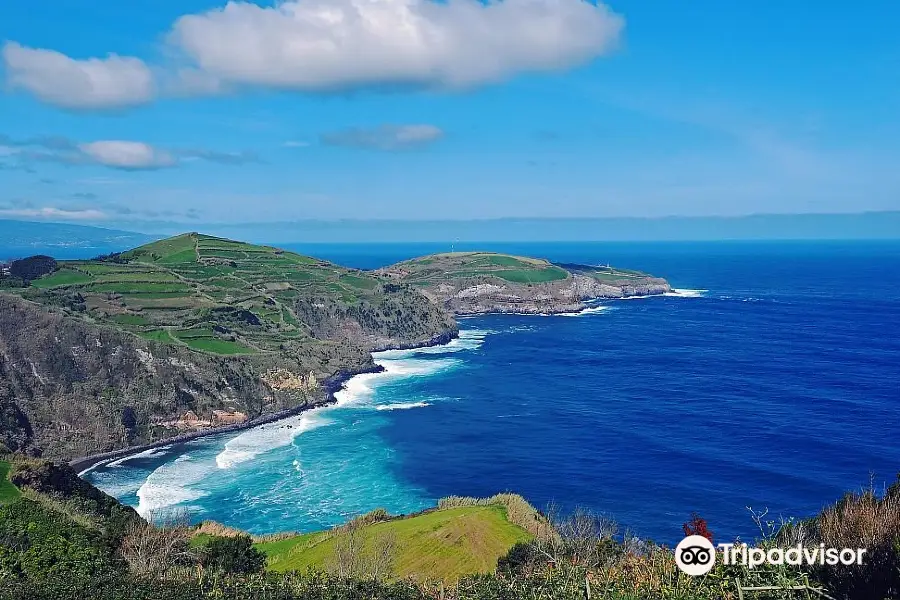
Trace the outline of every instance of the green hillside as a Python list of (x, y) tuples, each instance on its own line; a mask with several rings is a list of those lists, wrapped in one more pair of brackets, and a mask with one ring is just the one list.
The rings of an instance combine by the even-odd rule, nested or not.
[(386, 271), (401, 273), (405, 281), (413, 284), (426, 286), (449, 280), (476, 277), (494, 277), (513, 283), (537, 283), (564, 280), (570, 275), (567, 271), (550, 263), (546, 260), (485, 252), (455, 252), (431, 255), (402, 262), (387, 268)]
[(13, 485), (9, 479), (9, 474), (11, 465), (8, 461), (0, 460), (0, 506), (14, 501), (19, 498), (21, 494), (19, 490)]
[[(506, 508), (499, 504), (483, 506), (469, 506), (435, 510), (411, 517), (391, 520), (363, 526), (360, 533), (362, 547), (367, 548), (375, 547), (380, 537), (388, 536), (394, 540), (396, 551), (393, 573), (400, 578), (411, 577), (417, 580), (438, 580), (451, 581), (469, 574), (494, 572), (499, 558), (505, 555), (514, 544), (532, 539), (530, 534), (508, 520)], [(268, 556), (269, 569), (280, 572), (295, 570), (326, 569), (334, 559), (337, 546), (350, 535), (345, 529), (335, 532), (322, 532), (302, 535), (256, 545)]]
[[(727, 599), (792, 600), (796, 598), (897, 599), (900, 586), (899, 518), (900, 482), (877, 494), (873, 489), (850, 493), (802, 522), (789, 519), (750, 544), (767, 550), (792, 546), (798, 533), (804, 534), (804, 547), (866, 548), (872, 559), (846, 566), (777, 564), (749, 567), (740, 563), (727, 565), (718, 559), (708, 575), (694, 578), (679, 571), (672, 549), (616, 532), (615, 523), (586, 511), (548, 518), (539, 514), (519, 496), (503, 494), (487, 499), (451, 497), (441, 501), (437, 509), (407, 517), (392, 517), (378, 510), (327, 532), (254, 542), (246, 533), (208, 523), (195, 527), (176, 514), (148, 524), (134, 511), (79, 478), (71, 467), (19, 455), (6, 455), (0, 463), (23, 496), (0, 506), (0, 597), (4, 600), (219, 600), (585, 600), (718, 600)], [(697, 515), (685, 526), (706, 528), (706, 522)]]
[(480, 278), (492, 278), (515, 284), (531, 284), (560, 282), (570, 278), (575, 274), (589, 276), (603, 282), (620, 283), (645, 279), (651, 276), (642, 272), (605, 266), (597, 266), (563, 263), (552, 263), (543, 259), (488, 252), (451, 252), (431, 255), (407, 260), (386, 268), (381, 271), (400, 277), (406, 282), (419, 286), (431, 286), (444, 282)]
[(369, 352), (375, 349), (449, 341), (458, 329), (450, 313), (413, 287), (376, 275), (274, 248), (191, 233), (154, 242), (129, 251), (88, 260), (58, 261), (43, 255), (12, 262), (8, 273), (0, 277), (0, 413), (9, 416), (0, 422), (0, 442), (13, 450), (33, 449), (45, 456), (70, 459), (156, 441), (218, 424), (217, 410), (232, 414), (234, 419), (253, 419), (326, 401), (336, 378), (375, 367)]
[(357, 321), (363, 331), (408, 342), (434, 335), (449, 326), (435, 310), (429, 314), (427, 303), (408, 290), (384, 286), (385, 281), (366, 273), (271, 247), (248, 244), (195, 233), (190, 233), (158, 241), (106, 259), (58, 262), (58, 270), (33, 282), (23, 295), (41, 303), (61, 305), (154, 341), (185, 346), (193, 350), (220, 355), (234, 355), (281, 351), (286, 342), (309, 342), (334, 336), (335, 320), (351, 319)]
[(671, 288), (666, 281), (640, 272), (604, 266), (556, 263), (542, 259), (487, 252), (451, 252), (415, 258), (382, 269), (378, 272), (396, 282), (417, 288), (455, 315), (499, 313), (553, 314), (574, 312), (588, 308), (584, 302), (599, 299), (654, 295), (668, 292)]

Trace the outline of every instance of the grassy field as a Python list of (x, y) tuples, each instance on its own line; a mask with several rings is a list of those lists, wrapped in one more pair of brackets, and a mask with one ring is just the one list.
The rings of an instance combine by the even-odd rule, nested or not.
[(538, 283), (564, 280), (569, 276), (568, 272), (544, 260), (485, 252), (459, 252), (440, 254), (409, 260), (389, 268), (390, 270), (401, 269), (405, 271), (404, 279), (417, 285), (434, 285), (446, 280), (494, 277), (514, 283)]
[[(418, 580), (443, 580), (449, 582), (467, 574), (493, 572), (499, 559), (516, 543), (530, 539), (530, 534), (520, 527), (508, 521), (505, 508), (500, 505), (483, 506), (470, 506), (430, 511), (416, 516), (367, 525), (361, 530), (366, 545), (371, 545), (380, 536), (387, 534), (394, 536), (396, 547), (394, 575), (401, 578), (412, 577)], [(309, 568), (327, 568), (334, 555), (338, 537), (347, 533), (321, 532), (301, 535), (276, 541), (259, 543), (257, 547), (268, 555), (269, 567), (273, 571), (305, 570)]]
[(542, 259), (483, 252), (456, 252), (437, 254), (405, 261), (384, 269), (385, 273), (401, 277), (403, 281), (419, 286), (432, 286), (447, 282), (455, 283), (464, 280), (473, 280), (472, 283), (494, 279), (501, 283), (505, 282), (528, 285), (564, 281), (573, 272), (593, 277), (604, 282), (619, 282), (648, 276), (638, 271), (581, 265), (554, 264)]
[[(337, 307), (358, 305), (367, 300), (379, 305), (384, 280), (371, 274), (273, 248), (192, 233), (161, 240), (129, 251), (111, 260), (87, 260), (61, 261), (57, 271), (35, 281), (21, 294), (38, 302), (65, 306), (153, 341), (185, 345), (194, 350), (221, 355), (252, 354), (283, 351), (285, 342), (293, 340), (311, 340), (315, 338), (296, 311), (296, 303), (304, 300)], [(215, 308), (241, 308), (256, 317), (237, 321), (224, 319)]]
[(0, 506), (14, 501), (20, 497), (21, 493), (9, 480), (9, 471), (11, 466), (9, 462), (0, 460)]

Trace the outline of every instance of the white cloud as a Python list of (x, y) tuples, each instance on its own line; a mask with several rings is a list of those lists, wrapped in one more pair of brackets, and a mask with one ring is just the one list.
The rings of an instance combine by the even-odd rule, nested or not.
[(173, 156), (146, 143), (129, 141), (107, 140), (80, 144), (78, 148), (82, 154), (91, 161), (108, 167), (128, 170), (153, 169), (175, 166), (178, 162)]
[(145, 63), (139, 59), (111, 54), (105, 58), (91, 58), (83, 60), (76, 60), (53, 50), (28, 48), (14, 42), (7, 42), (2, 48), (2, 56), (6, 69), (8, 82), (14, 88), (25, 89), (47, 103), (74, 110), (96, 110), (126, 107), (149, 102), (154, 97), (155, 89), (152, 73)]
[(625, 22), (602, 4), (595, 5), (583, 0), (444, 0), (285, 0), (270, 8), (239, 1), (228, 2), (225, 7), (178, 18), (168, 38), (195, 66), (190, 87), (194, 87), (198, 72), (206, 74), (205, 87), (214, 79), (225, 85), (253, 85), (310, 91), (323, 91), (394, 85), (433, 88), (456, 88), (498, 81), (522, 72), (563, 70), (599, 56), (614, 46)]
[(0, 216), (5, 216), (31, 218), (47, 218), (67, 220), (100, 220), (108, 218), (108, 215), (102, 211), (95, 209), (89, 209), (69, 210), (52, 207), (43, 207), (41, 208), (0, 208)]
[(440, 128), (432, 125), (423, 124), (398, 126), (394, 125), (383, 125), (379, 127), (367, 129), (357, 128), (322, 134), (319, 139), (324, 145), (340, 146), (384, 150), (395, 150), (423, 146), (436, 142), (443, 137), (444, 133)]
[(294, 140), (288, 140), (281, 145), (286, 148), (299, 148), (306, 147), (310, 146), (310, 143), (306, 141)]

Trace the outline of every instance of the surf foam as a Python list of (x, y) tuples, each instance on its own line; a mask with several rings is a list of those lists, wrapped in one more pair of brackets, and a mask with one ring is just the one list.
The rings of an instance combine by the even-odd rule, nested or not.
[(682, 289), (672, 288), (671, 291), (664, 294), (666, 296), (670, 297), (693, 298), (702, 297), (710, 290), (702, 289)]
[(191, 485), (201, 481), (210, 472), (213, 467), (208, 461), (195, 460), (190, 454), (183, 454), (172, 462), (164, 464), (151, 473), (137, 492), (139, 503), (136, 511), (143, 517), (147, 519), (157, 516), (176, 505), (199, 499), (206, 495), (204, 491), (192, 488)]
[(376, 406), (376, 410), (381, 411), (387, 411), (402, 410), (432, 406), (429, 402), (422, 401), (417, 402), (395, 403), (391, 404)]
[(226, 443), (224, 448), (215, 458), (216, 466), (221, 469), (229, 469), (241, 463), (248, 461), (265, 452), (291, 444), (295, 438), (303, 433), (327, 424), (328, 422), (322, 415), (324, 408), (310, 410), (296, 416), (272, 423), (263, 425), (246, 430)]

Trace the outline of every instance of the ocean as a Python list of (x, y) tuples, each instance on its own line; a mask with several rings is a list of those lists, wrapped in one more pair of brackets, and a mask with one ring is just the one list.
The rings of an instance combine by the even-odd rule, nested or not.
[[(718, 539), (751, 538), (758, 532), (748, 509), (768, 510), (768, 519), (808, 517), (849, 490), (891, 484), (900, 468), (900, 242), (721, 242), (717, 243), (481, 244), (479, 248), (545, 257), (557, 261), (603, 264), (643, 270), (667, 278), (678, 292), (668, 296), (603, 302), (576, 316), (485, 316), (460, 320), (461, 338), (446, 346), (376, 354), (384, 373), (357, 376), (338, 394), (338, 403), (258, 428), (146, 452), (104, 464), (84, 474), (85, 478), (147, 515), (185, 508), (195, 520), (211, 519), (256, 533), (317, 530), (381, 506), (394, 514), (418, 511), (449, 495), (486, 496), (505, 491), (519, 492), (540, 509), (554, 503), (564, 512), (580, 506), (616, 519), (623, 532), (671, 544), (682, 537), (682, 525), (695, 512), (705, 518)], [(429, 252), (450, 250), (448, 244), (295, 246), (290, 248), (359, 268), (371, 268)]]

